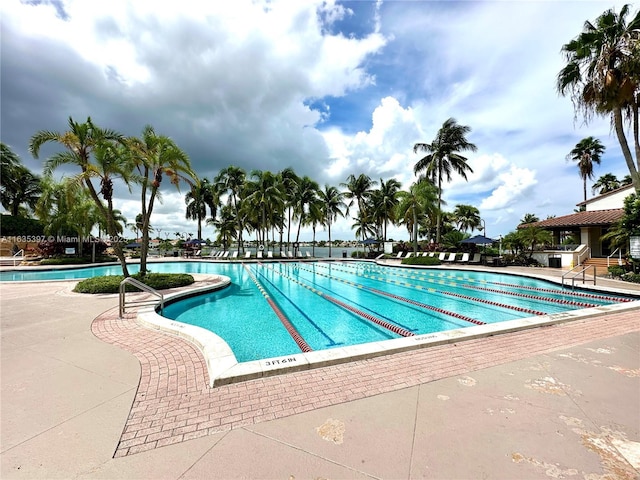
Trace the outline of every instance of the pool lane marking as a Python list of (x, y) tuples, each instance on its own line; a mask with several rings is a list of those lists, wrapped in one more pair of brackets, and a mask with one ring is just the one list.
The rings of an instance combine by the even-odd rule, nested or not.
[[(505, 295), (531, 299), (543, 302), (554, 303), (575, 306), (585, 308), (590, 308), (600, 306), (597, 304), (575, 301), (573, 300), (559, 299), (526, 294), (517, 292), (513, 292), (468, 284), (459, 284), (455, 282), (435, 281), (427, 278), (420, 278), (413, 276), (390, 271), (389, 274), (403, 278), (408, 278), (431, 283), (445, 284), (456, 287), (489, 292)], [(356, 274), (367, 278), (377, 280), (402, 286), (411, 286), (411, 284), (401, 282), (387, 279), (383, 277), (376, 277), (363, 274)], [(507, 306), (507, 308), (511, 308), (515, 310), (524, 311), (519, 309), (524, 307), (517, 307)]]
[[(414, 336), (414, 333), (371, 315), (336, 299), (315, 288), (305, 284), (290, 276), (276, 270), (269, 266), (264, 265), (264, 267), (269, 269), (286, 279), (293, 282), (331, 302), (347, 310), (397, 334), (405, 337)], [(277, 263), (282, 265), (282, 261)]]
[[(329, 342), (328, 345), (333, 346), (341, 345), (341, 342), (336, 342), (329, 336), (297, 305), (281, 290), (261, 272), (255, 272), (259, 275), (274, 289), (283, 296), (283, 298), (289, 302), (318, 332)], [(257, 264), (264, 269), (264, 265), (261, 263)]]
[[(521, 307), (479, 298), (457, 293), (439, 290), (432, 288), (426, 288), (427, 291), (431, 292), (463, 299), (478, 303), (482, 303), (524, 313), (541, 316), (546, 315), (546, 312), (539, 311), (531, 309), (525, 307)], [(398, 281), (382, 277), (371, 276), (363, 273), (355, 273), (355, 275), (374, 280), (397, 285), (407, 288), (419, 290), (425, 290), (422, 286)], [(428, 279), (420, 279), (416, 278), (416, 280), (430, 282)], [(351, 272), (341, 271), (348, 274)], [(455, 284), (451, 284), (454, 286), (459, 286)], [(335, 269), (340, 271), (338, 268)]]
[[(617, 303), (622, 303), (634, 301), (634, 299), (613, 297), (604, 295), (581, 292), (558, 290), (546, 288), (522, 285), (503, 282), (488, 281), (484, 279), (480, 280), (442, 273), (438, 274), (423, 272), (419, 272), (419, 275), (423, 277), (445, 278), (469, 282), (477, 281), (484, 284), (505, 286), (517, 289), (522, 289), (553, 294), (566, 297), (575, 297), (592, 299)], [(380, 271), (391, 271), (388, 267), (375, 266)], [(341, 262), (339, 264), (352, 268), (357, 268), (359, 267)], [(403, 276), (407, 276), (402, 274), (393, 273), (394, 275)], [(588, 304), (592, 306), (597, 306), (599, 305)], [(410, 276), (408, 278), (416, 278)]]
[(275, 313), (285, 328), (294, 340), (303, 353), (314, 351), (306, 342), (273, 300), (262, 286), (258, 280), (253, 274), (246, 264), (243, 264), (244, 269), (246, 270), (249, 276), (255, 284)]
[[(397, 295), (360, 284), (343, 279), (318, 272), (314, 272), (320, 275), (325, 276), (331, 279), (361, 288), (374, 293), (416, 306), (460, 319), (478, 325), (483, 325), (487, 323), (461, 314), (436, 307), (413, 300)], [(393, 281), (389, 281), (386, 283), (393, 283), (402, 286), (412, 286), (409, 284), (404, 284), (400, 282)], [(433, 289), (428, 289), (436, 293), (440, 293)], [(380, 278), (381, 282), (386, 280)], [(376, 280), (378, 278), (372, 278)]]
[[(310, 279), (306, 278), (305, 280), (310, 284), (316, 287), (321, 288), (326, 291), (335, 296), (340, 297), (344, 300), (377, 316), (391, 323), (406, 329), (406, 330), (416, 332), (418, 329), (413, 329), (385, 315), (380, 313), (338, 293), (332, 289), (322, 286)], [(289, 269), (292, 268), (305, 271), (314, 275), (327, 276), (321, 273), (311, 270), (300, 265), (292, 265), (287, 263), (282, 265), (288, 273), (290, 273)], [(459, 326), (457, 323), (452, 322), (454, 325)], [(358, 289), (363, 289), (361, 285)]]

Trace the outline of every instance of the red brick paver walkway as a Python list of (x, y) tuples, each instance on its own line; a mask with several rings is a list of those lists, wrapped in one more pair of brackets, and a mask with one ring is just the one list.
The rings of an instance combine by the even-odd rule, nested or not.
[(135, 314), (129, 314), (123, 319), (117, 318), (117, 309), (112, 309), (94, 320), (92, 330), (98, 338), (132, 352), (141, 362), (141, 376), (139, 386), (121, 438), (114, 455), (120, 457), (247, 425), (359, 399), (473, 371), (588, 342), (596, 339), (620, 335), (640, 330), (640, 311), (636, 310), (553, 326), (539, 328), (406, 352), (338, 365), (254, 380), (209, 389), (205, 363), (197, 347), (180, 338), (141, 326), (135, 320)]

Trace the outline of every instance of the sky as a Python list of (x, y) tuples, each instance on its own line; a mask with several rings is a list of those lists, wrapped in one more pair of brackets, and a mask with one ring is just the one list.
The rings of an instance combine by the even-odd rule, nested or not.
[[(288, 167), (323, 184), (338, 186), (351, 174), (365, 173), (375, 180), (396, 178), (406, 190), (416, 179), (412, 169), (422, 155), (412, 153), (415, 142), (430, 143), (448, 117), (471, 128), (468, 138), (478, 150), (464, 153), (473, 172), (443, 185), (444, 210), (452, 211), (457, 203), (477, 206), (491, 238), (513, 231), (527, 212), (543, 218), (571, 214), (582, 199), (582, 182), (576, 164), (565, 158), (581, 139), (593, 135), (607, 147), (600, 166), (595, 166), (595, 178), (610, 172), (621, 178), (629, 173), (608, 118), (595, 118), (587, 125), (575, 116), (571, 100), (556, 93), (556, 76), (565, 63), (560, 47), (580, 34), (584, 23), (613, 7), (618, 12), (624, 3), (595, 1), (430, 1), (240, 0), (217, 2), (192, 1), (134, 0), (3, 0), (1, 5), (0, 106), (0, 136), (33, 172), (41, 173), (45, 159), (60, 149), (53, 144), (43, 147), (37, 160), (28, 153), (29, 138), (40, 130), (65, 132), (69, 116), (80, 123), (90, 117), (96, 125), (139, 137), (145, 125), (152, 125), (157, 133), (170, 136), (189, 157), (198, 177), (210, 179), (230, 164), (247, 170), (280, 171)], [(166, 181), (162, 187), (162, 204), (156, 204), (151, 223), (161, 237), (175, 238), (174, 232), (196, 233), (196, 222), (185, 218), (186, 184), (178, 192)], [(141, 209), (138, 194), (118, 185), (114, 203), (131, 222)], [(332, 239), (355, 239), (349, 216), (332, 224)], [(408, 233), (403, 226), (388, 229), (389, 238), (408, 240)], [(205, 225), (202, 237), (214, 239), (214, 229)], [(300, 239), (311, 240), (311, 229), (303, 229)], [(327, 240), (327, 232), (317, 229), (316, 240)], [(77, 173), (71, 169), (57, 172), (61, 177)]]

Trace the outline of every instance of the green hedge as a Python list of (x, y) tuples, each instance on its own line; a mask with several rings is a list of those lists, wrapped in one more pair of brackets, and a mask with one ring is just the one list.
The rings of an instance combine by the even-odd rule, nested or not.
[(441, 261), (436, 257), (413, 257), (413, 256), (402, 260), (402, 265), (424, 265), (426, 266), (441, 265)]
[[(74, 292), (94, 294), (103, 293), (118, 293), (120, 284), (124, 280), (124, 276), (120, 275), (96, 277), (86, 279), (79, 282), (74, 289)], [(185, 286), (194, 283), (194, 278), (188, 274), (171, 274), (149, 273), (145, 277), (141, 277), (137, 274), (132, 276), (154, 289), (160, 290)], [(140, 290), (130, 285), (126, 285), (126, 291), (134, 292)]]
[[(55, 257), (53, 258), (44, 259), (40, 261), (40, 265), (68, 265), (89, 264), (93, 263), (91, 257)], [(96, 256), (96, 263), (114, 262), (117, 261), (117, 258), (108, 256), (104, 256), (100, 257)]]

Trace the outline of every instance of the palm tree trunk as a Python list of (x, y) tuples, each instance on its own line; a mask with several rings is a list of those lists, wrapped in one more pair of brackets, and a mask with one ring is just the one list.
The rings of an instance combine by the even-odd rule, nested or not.
[(329, 257), (331, 257), (331, 222), (328, 222), (328, 229), (329, 247)]
[(417, 214), (417, 210), (414, 206), (413, 213), (413, 225), (412, 230), (413, 230), (412, 234), (414, 247), (414, 254), (418, 252), (417, 235), (418, 221)]
[[(636, 193), (640, 195), (640, 174), (635, 164), (625, 136), (623, 123), (622, 112), (620, 108), (616, 108), (614, 111), (614, 123), (617, 136), (626, 162), (629, 169), (632, 180)], [(636, 150), (640, 150), (639, 146)], [(634, 124), (634, 129), (637, 128)]]

